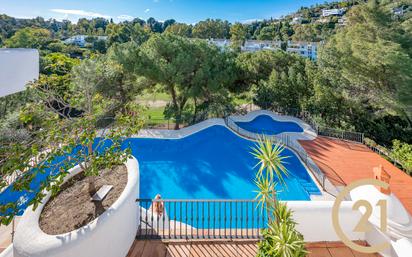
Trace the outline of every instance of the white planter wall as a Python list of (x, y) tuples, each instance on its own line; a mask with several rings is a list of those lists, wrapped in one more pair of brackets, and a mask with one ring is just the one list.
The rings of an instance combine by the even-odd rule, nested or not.
[[(57, 235), (49, 235), (44, 233), (39, 226), (39, 218), (45, 203), (49, 200), (50, 194), (44, 199), (43, 204), (34, 211), (30, 208), (26, 210), (17, 228), (13, 245), (13, 251), (14, 257), (90, 257), (94, 256), (105, 257), (117, 257), (126, 256), (135, 238), (139, 216), (138, 208), (135, 201), (139, 193), (139, 174), (138, 163), (136, 159), (132, 158), (127, 161), (128, 179), (126, 187), (120, 196), (110, 208), (95, 220), (82, 228), (65, 234)], [(70, 175), (66, 177), (66, 180), (80, 172), (80, 168), (76, 167), (71, 170)]]

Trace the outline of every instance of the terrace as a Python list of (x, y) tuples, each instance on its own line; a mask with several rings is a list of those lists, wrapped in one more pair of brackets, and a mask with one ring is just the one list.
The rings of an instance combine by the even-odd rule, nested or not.
[[(215, 154), (227, 158), (247, 158), (239, 155), (230, 156), (236, 151), (229, 147), (233, 144), (247, 152), (249, 144), (244, 149), (240, 146), (256, 139), (264, 134), (274, 142), (281, 142), (296, 159), (289, 168), (293, 173), (293, 179), (287, 180), (288, 189), (283, 188), (280, 196), (294, 212), (294, 217), (298, 223), (297, 229), (304, 235), (309, 256), (377, 256), (372, 254), (361, 254), (350, 249), (341, 243), (334, 230), (330, 215), (334, 198), (342, 187), (358, 179), (373, 177), (372, 168), (382, 164), (388, 170), (393, 178), (391, 185), (393, 191), (410, 212), (412, 200), (404, 193), (412, 189), (412, 179), (375, 153), (356, 141), (362, 141), (363, 137), (355, 134), (333, 133), (315, 129), (303, 115), (298, 118), (265, 111), (256, 111), (244, 116), (234, 116), (224, 119), (212, 119), (177, 131), (163, 130), (143, 130), (132, 140), (142, 149), (152, 147), (151, 151), (160, 153), (155, 144), (174, 144), (163, 147), (162, 160), (153, 159), (151, 153), (133, 153), (139, 162), (141, 188), (136, 201), (138, 212), (136, 239), (130, 249), (127, 256), (212, 256), (256, 256), (257, 243), (262, 237), (261, 230), (267, 222), (267, 217), (256, 211), (257, 204), (249, 194), (238, 194), (251, 190), (242, 181), (252, 179), (241, 173), (235, 174), (233, 168), (241, 170), (242, 166), (216, 166), (221, 160), (216, 163), (208, 159), (201, 159), (201, 163), (191, 164), (185, 160), (172, 164), (180, 167), (189, 166), (182, 171), (210, 168), (204, 178), (193, 172), (192, 182), (184, 187), (180, 184), (163, 178), (180, 176), (174, 165), (169, 167), (176, 159), (172, 149), (176, 149), (184, 158), (198, 160), (189, 146), (200, 144), (207, 150), (204, 154), (199, 150), (202, 157), (210, 150), (216, 148), (213, 144), (213, 140), (220, 142), (227, 139), (230, 144), (221, 146), (224, 152), (220, 153), (215, 150)], [(342, 221), (346, 227), (345, 231), (350, 239), (362, 245), (368, 245), (368, 235), (363, 233), (353, 233), (352, 228), (358, 221), (359, 213), (352, 211), (350, 202), (345, 202), (341, 208)], [(233, 176), (221, 176), (215, 178), (209, 185), (206, 178), (214, 175), (210, 165), (223, 173), (229, 172), (240, 180), (232, 181)], [(154, 180), (147, 177), (153, 170), (160, 171), (165, 168), (168, 172)], [(156, 193), (162, 193), (168, 199), (146, 199)], [(154, 208), (158, 203), (163, 205), (162, 215)], [(277, 127), (270, 131), (270, 118), (274, 121)], [(243, 189), (227, 187), (231, 184), (240, 184)], [(10, 246), (1, 256), (10, 256)], [(193, 186), (197, 180), (202, 181), (199, 185), (201, 190)], [(218, 179), (222, 180), (221, 187), (216, 187)], [(2, 237), (11, 231), (3, 230)], [(199, 169), (205, 162), (209, 165)], [(328, 134), (327, 138), (318, 134)], [(177, 181), (189, 179), (181, 177)], [(344, 162), (350, 158), (351, 163)], [(316, 230), (321, 226), (323, 231)]]

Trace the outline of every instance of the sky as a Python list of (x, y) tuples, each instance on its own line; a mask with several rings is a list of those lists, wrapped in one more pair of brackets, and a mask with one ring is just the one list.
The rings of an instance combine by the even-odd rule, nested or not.
[(135, 17), (145, 19), (153, 17), (161, 21), (172, 18), (179, 22), (183, 22), (192, 24), (207, 18), (218, 18), (227, 20), (231, 22), (245, 22), (273, 17), (276, 18), (294, 12), (302, 6), (310, 6), (317, 3), (324, 3), (326, 0), (93, 0), (0, 0), (0, 12), (18, 18), (31, 18), (39, 16), (43, 17), (47, 19), (52, 18), (59, 20), (68, 19), (75, 22), (80, 18), (90, 18), (97, 17), (112, 18), (116, 22), (133, 19)]

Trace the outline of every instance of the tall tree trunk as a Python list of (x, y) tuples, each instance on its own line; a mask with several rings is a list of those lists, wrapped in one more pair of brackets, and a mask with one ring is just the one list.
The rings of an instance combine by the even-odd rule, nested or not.
[(90, 176), (88, 179), (88, 192), (91, 198), (92, 197), (94, 196), (94, 195), (97, 191), (95, 182), (95, 178), (94, 176)]
[(178, 108), (176, 116), (175, 125), (174, 129), (177, 130), (180, 128), (181, 114), (181, 112), (180, 107), (176, 107)]
[(176, 92), (173, 86), (169, 86), (169, 89), (172, 97), (172, 101), (174, 106), (174, 108), (176, 108), (177, 113), (175, 115), (175, 124), (174, 129), (177, 130), (179, 129), (180, 120), (181, 116), (181, 111), (177, 101), (177, 97)]
[(194, 115), (192, 121), (193, 125), (196, 121), (197, 119), (197, 99), (198, 98), (194, 97)]

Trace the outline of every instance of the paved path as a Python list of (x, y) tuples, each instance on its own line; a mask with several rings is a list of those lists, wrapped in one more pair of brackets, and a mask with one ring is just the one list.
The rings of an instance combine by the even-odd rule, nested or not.
[(319, 137), (312, 141), (300, 141), (301, 145), (305, 148), (306, 151), (319, 167), (327, 176), (332, 183), (339, 186), (343, 184), (348, 184), (360, 179), (373, 178), (373, 168), (382, 165), (387, 172), (391, 175), (391, 180), (390, 184), (392, 192), (399, 198), (411, 215), (412, 213), (412, 177), (402, 171), (380, 156), (361, 144), (335, 139), (324, 137)]
[[(257, 253), (257, 241), (244, 241), (240, 240), (230, 241), (193, 241), (173, 242), (151, 241), (138, 241), (136, 240), (131, 248), (127, 257), (255, 257)], [(374, 257), (379, 255), (369, 254), (363, 254), (352, 251), (341, 243), (322, 243), (312, 243), (307, 245), (307, 249), (309, 252), (308, 257)], [(364, 244), (362, 242), (357, 243)]]

